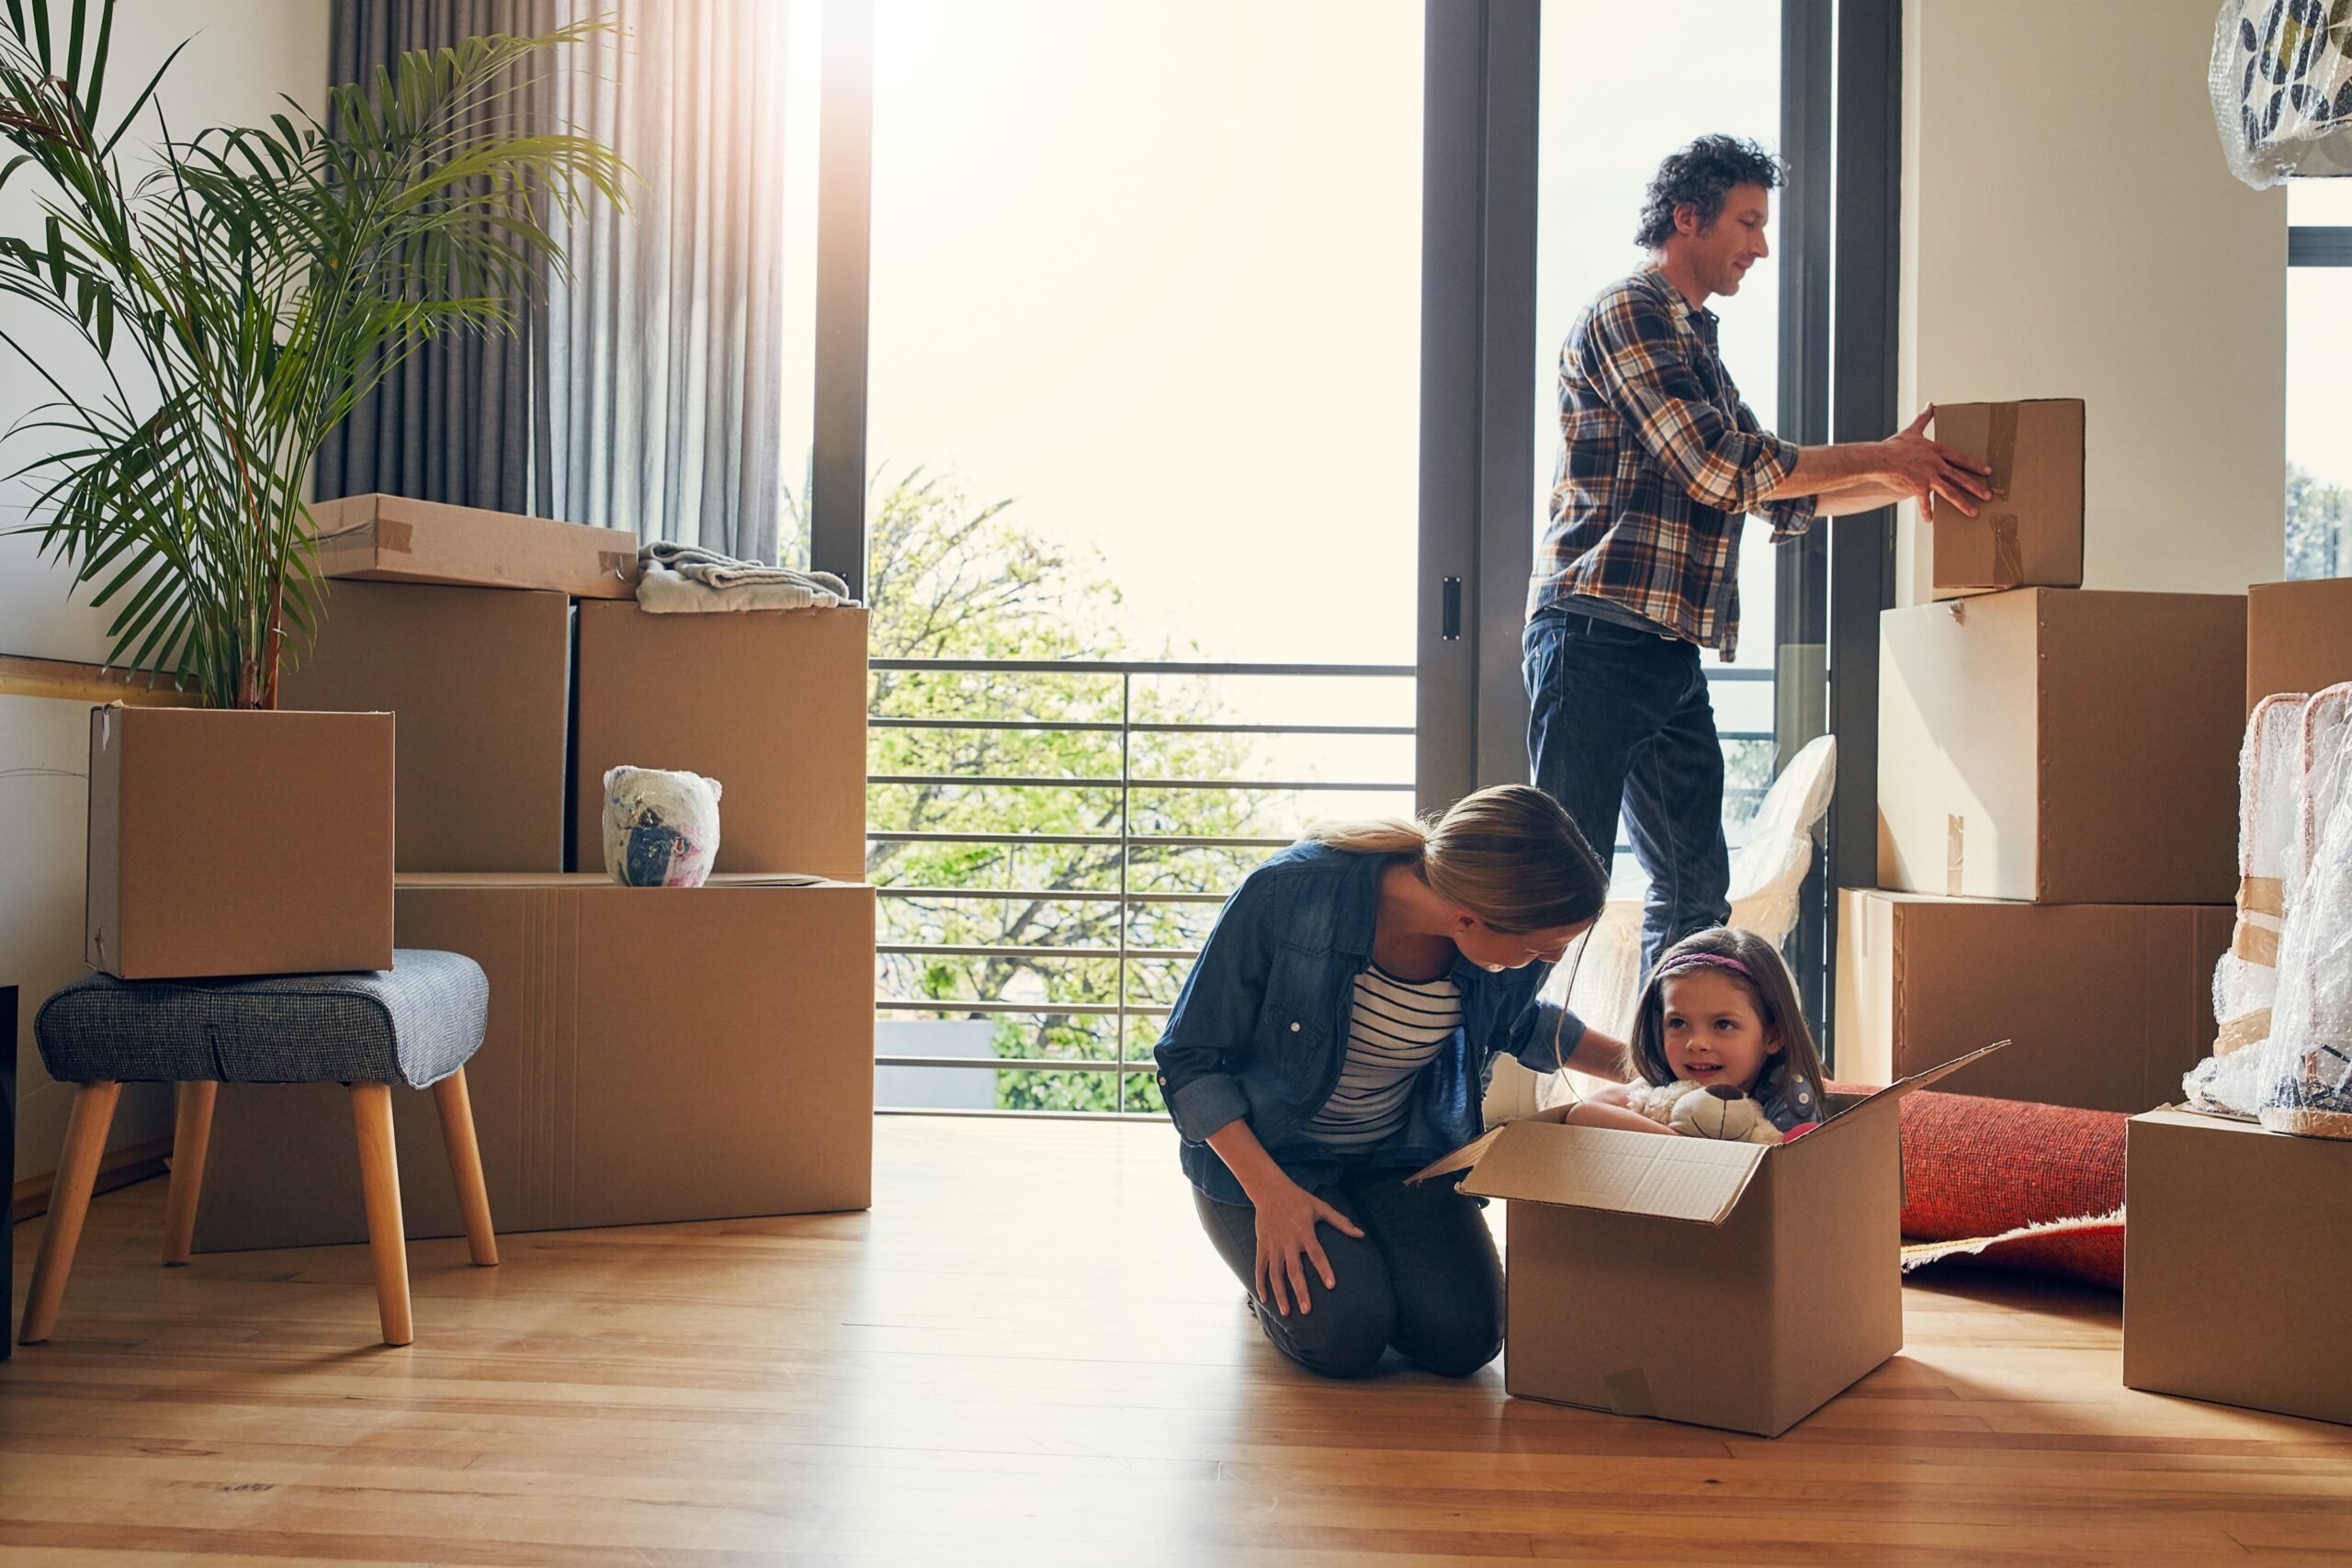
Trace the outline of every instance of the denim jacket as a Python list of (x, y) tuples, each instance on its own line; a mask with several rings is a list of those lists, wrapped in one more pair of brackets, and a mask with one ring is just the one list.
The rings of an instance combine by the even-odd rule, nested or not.
[(1303, 1130), (1334, 1091), (1349, 1045), (1354, 978), (1370, 964), (1381, 874), (1394, 857), (1351, 852), (1308, 840), (1282, 851), (1250, 873), (1223, 908), (1154, 1048), (1159, 1081), (1181, 1138), (1182, 1169), (1196, 1187), (1211, 1198), (1236, 1204), (1248, 1201), (1238, 1181), (1204, 1140), (1218, 1129), (1243, 1119), (1291, 1179), (1310, 1189), (1332, 1180), (1350, 1163), (1418, 1168), (1474, 1139), (1483, 1129), (1481, 1104), (1495, 1054), (1507, 1051), (1537, 1070), (1551, 1070), (1577, 1048), (1586, 1028), (1575, 1015), (1536, 997), (1552, 967), (1539, 963), (1495, 974), (1459, 957), (1449, 973), (1461, 993), (1464, 1024), (1419, 1074), (1404, 1129), (1374, 1150), (1341, 1153), (1306, 1140)]

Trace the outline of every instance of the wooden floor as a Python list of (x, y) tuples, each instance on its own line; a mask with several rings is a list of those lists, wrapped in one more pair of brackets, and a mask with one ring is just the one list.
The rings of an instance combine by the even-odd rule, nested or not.
[[(310, 1562), (717, 1568), (768, 1563), (1403, 1564), (1531, 1559), (1709, 1563), (2181, 1563), (2352, 1561), (2352, 1430), (2123, 1391), (2113, 1298), (1978, 1279), (1909, 1290), (1907, 1352), (1777, 1442), (1509, 1400), (1496, 1368), (1456, 1384), (1402, 1371), (1361, 1385), (1318, 1382), (1268, 1350), (1194, 1225), (1165, 1127), (897, 1118), (880, 1122), (873, 1213), (510, 1237), (494, 1271), (469, 1268), (461, 1239), (414, 1247), (415, 1345), (379, 1347), (365, 1248), (198, 1257), (187, 1269), (157, 1267), (164, 1187), (152, 1181), (96, 1201), (54, 1339), (0, 1366), (0, 1562), (10, 1567)], [(18, 1234), (20, 1292), (40, 1222)]]

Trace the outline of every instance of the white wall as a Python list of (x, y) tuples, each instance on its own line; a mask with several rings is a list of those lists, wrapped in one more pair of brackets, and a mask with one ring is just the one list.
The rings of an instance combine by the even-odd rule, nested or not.
[[(2205, 89), (2215, 0), (1907, 0), (1905, 23), (1901, 388), (1905, 419), (1926, 403), (2075, 395), (2086, 400), (2086, 588), (2232, 592), (2282, 576), (2286, 218), (2284, 191), (2253, 192), (2225, 170)], [(1898, 529), (1898, 600), (1908, 604), (1930, 596), (1909, 507)]]
[[(0, 697), (0, 983), (21, 987), (17, 1178), (54, 1168), (69, 1094), (43, 1075), (31, 1038), (31, 1015), (49, 991), (80, 973), (85, 798), (80, 780), (26, 769), (80, 771), (85, 766), (86, 719), (83, 704), (40, 697)], [(281, 93), (315, 110), (325, 88), (328, 6), (324, 0), (122, 0), (110, 57), (108, 98), (126, 105), (176, 42), (192, 37), (158, 96), (177, 137), (215, 123), (256, 123), (282, 107)], [(67, 597), (68, 574), (38, 559), (30, 538), (0, 536), (0, 653), (95, 661), (107, 654), (106, 615)], [(5, 320), (61, 378), (81, 390), (100, 384), (72, 334), (55, 329), (22, 304), (7, 304)], [(153, 1089), (126, 1095), (111, 1141), (116, 1147), (164, 1136), (171, 1129), (167, 1099)], [(0, 369), (0, 428), (12, 423), (43, 399), (40, 381), (11, 356)], [(0, 197), (0, 232), (37, 233), (38, 209), (28, 178), (20, 175)], [(26, 522), (26, 486), (0, 482), (0, 530)], [(21, 466), (36, 450), (20, 440), (0, 449), (0, 471)], [(62, 39), (67, 0), (47, 0)]]

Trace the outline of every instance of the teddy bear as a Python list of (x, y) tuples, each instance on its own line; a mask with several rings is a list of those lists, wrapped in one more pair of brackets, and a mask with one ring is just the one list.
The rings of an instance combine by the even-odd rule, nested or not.
[(1633, 1110), (1685, 1135), (1725, 1141), (1742, 1141), (1761, 1145), (1781, 1144), (1784, 1134), (1764, 1115), (1759, 1101), (1725, 1086), (1700, 1086), (1679, 1080), (1667, 1085), (1635, 1085), (1628, 1101)]

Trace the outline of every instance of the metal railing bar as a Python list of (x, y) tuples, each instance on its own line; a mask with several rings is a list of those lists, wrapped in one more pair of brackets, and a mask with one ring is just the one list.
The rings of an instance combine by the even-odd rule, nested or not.
[(950, 1108), (876, 1106), (876, 1115), (910, 1115), (1119, 1122), (1131, 1123), (1137, 1121), (1169, 1122), (1171, 1118), (1164, 1111), (1083, 1111), (997, 1108)]
[[(870, 659), (868, 670), (907, 672), (1029, 673), (1101, 675), (1176, 675), (1376, 679), (1409, 679), (1418, 675), (1415, 664), (1293, 664), (1199, 661)], [(1770, 671), (1753, 671), (1755, 678), (1770, 679)]]
[(1131, 727), (1136, 733), (1175, 734), (1254, 734), (1389, 737), (1412, 737), (1418, 733), (1414, 726), (1338, 725), (1330, 724), (1168, 722), (1164, 723), (1138, 723)]
[(1090, 721), (1064, 720), (897, 718), (869, 716), (868, 728), (933, 730), (1035, 731), (1044, 733), (1082, 732), (1118, 732), (1123, 727), (1115, 721)]
[(1294, 792), (1408, 793), (1416, 787), (1408, 783), (1354, 781), (1294, 781), (1211, 780), (1145, 777), (1127, 779), (1102, 776), (996, 775), (945, 773), (905, 773), (867, 775), (867, 784), (882, 785), (952, 784), (977, 787), (1035, 788), (1225, 790)]
[[(1136, 724), (1125, 728), (1134, 733), (1175, 734), (1253, 734), (1386, 737), (1410, 737), (1418, 733), (1413, 726), (1345, 725), (1326, 724), (1167, 722)], [(1051, 733), (1079, 732), (1116, 733), (1123, 728), (1116, 721), (1095, 720), (900, 718), (869, 716), (869, 728), (917, 730), (963, 731), (974, 730)]]
[(1016, 1015), (1080, 1017), (1167, 1016), (1173, 1010), (1170, 1005), (1156, 1004), (1077, 1003), (1037, 1003), (953, 998), (877, 998), (874, 1005), (877, 1010), (933, 1012), (948, 1014), (994, 1013)]
[(1119, 902), (1123, 897), (1129, 902), (1222, 904), (1231, 893), (1131, 891), (1124, 896), (1114, 889), (1012, 889), (880, 886), (875, 889), (879, 897), (995, 900), (1026, 902)]
[(1124, 842), (1137, 847), (1187, 848), (1285, 848), (1295, 840), (1287, 837), (1226, 838), (1175, 835), (1134, 837), (1123, 840), (1119, 835), (963, 832), (941, 830), (904, 831), (867, 831), (869, 842), (1044, 844), (1116, 847)]
[(1049, 1071), (1117, 1072), (1148, 1074), (1156, 1070), (1149, 1065), (1134, 1061), (1105, 1061), (1087, 1059), (970, 1057), (952, 1057), (891, 1055), (876, 1055), (876, 1065), (880, 1067), (894, 1066), (927, 1068)]
[(1200, 949), (1156, 949), (1105, 947), (1027, 946), (973, 944), (878, 943), (878, 954), (1026, 958), (1042, 960), (1131, 959), (1138, 961), (1197, 959)]

